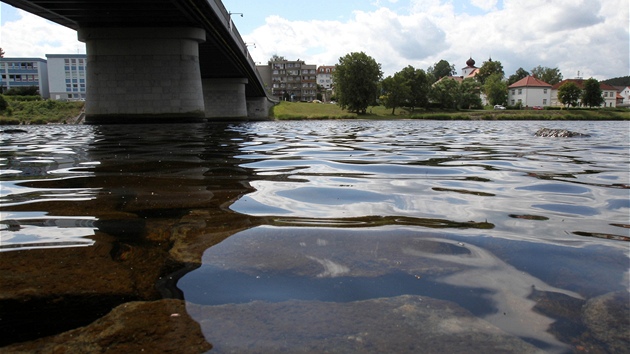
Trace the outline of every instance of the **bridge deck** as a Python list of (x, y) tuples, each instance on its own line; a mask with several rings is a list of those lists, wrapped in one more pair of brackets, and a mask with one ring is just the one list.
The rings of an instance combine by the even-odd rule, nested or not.
[(202, 78), (247, 78), (246, 97), (263, 97), (267, 96), (261, 79), (242, 39), (235, 26), (231, 25), (230, 16), (220, 0), (2, 0), (6, 3), (75, 30), (91, 27), (194, 27), (203, 28), (206, 32), (206, 42), (200, 44), (199, 53)]

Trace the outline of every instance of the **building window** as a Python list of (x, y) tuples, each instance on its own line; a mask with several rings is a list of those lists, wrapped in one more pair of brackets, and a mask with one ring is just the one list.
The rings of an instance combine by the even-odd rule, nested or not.
[(543, 105), (547, 105), (547, 99), (543, 99)]
[(512, 91), (512, 95), (515, 95), (516, 91), (515, 89), (512, 89), (511, 93)]
[(604, 97), (608, 97), (608, 92), (604, 92)]
[(522, 93), (522, 89), (518, 89), (518, 94), (521, 95)]
[(543, 90), (544, 94), (547, 94), (547, 89), (545, 89)]

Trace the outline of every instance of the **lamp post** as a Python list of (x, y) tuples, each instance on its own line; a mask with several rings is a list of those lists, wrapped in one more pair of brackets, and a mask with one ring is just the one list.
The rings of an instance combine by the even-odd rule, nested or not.
[(229, 29), (232, 30), (232, 21), (231, 16), (234, 15), (240, 15), (240, 17), (242, 17), (244, 16), (243, 13), (236, 13), (228, 12), (229, 20), (228, 18), (229, 25)]

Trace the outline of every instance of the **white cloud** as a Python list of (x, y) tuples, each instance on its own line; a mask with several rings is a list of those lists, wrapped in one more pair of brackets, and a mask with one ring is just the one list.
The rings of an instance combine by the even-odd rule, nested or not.
[[(528, 71), (539, 65), (559, 68), (566, 79), (573, 77), (580, 71), (583, 76), (601, 79), (628, 75), (630, 57), (628, 0), (606, 0), (605, 6), (602, 0), (512, 0), (508, 1), (488, 0), (471, 0), (467, 3), (447, 0), (373, 0), (374, 10), (355, 11), (348, 20), (309, 20), (295, 21), (276, 15), (267, 17), (264, 24), (243, 36), (247, 43), (255, 43), (256, 47), (249, 47), (256, 61), (264, 63), (275, 53), (290, 59), (301, 59), (310, 64), (336, 64), (339, 58), (351, 52), (363, 51), (381, 63), (385, 75), (390, 75), (408, 65), (424, 69), (444, 58), (461, 70), (469, 56), (473, 56), (479, 66), (490, 57), (501, 62), (508, 76), (521, 67)], [(7, 56), (45, 57), (45, 54), (86, 52), (84, 45), (76, 40), (75, 31), (53, 24), (34, 15), (20, 11), (20, 19), (2, 25), (0, 43)], [(462, 11), (475, 7), (485, 11)]]
[[(384, 6), (376, 10), (355, 12), (353, 18), (347, 21), (292, 21), (276, 16), (267, 18), (266, 23), (245, 37), (259, 46), (253, 57), (264, 63), (274, 53), (293, 59), (299, 58), (309, 63), (321, 65), (337, 63), (339, 57), (354, 51), (363, 51), (382, 64), (385, 75), (390, 75), (408, 65), (424, 69), (444, 58), (460, 70), (471, 55), (479, 66), (491, 56), (493, 60), (501, 61), (508, 77), (521, 67), (528, 71), (539, 65), (559, 68), (566, 78), (572, 78), (580, 71), (583, 76), (601, 79), (629, 75), (629, 57), (628, 8), (626, 0), (607, 0), (605, 7), (599, 0), (520, 0), (504, 1), (502, 9), (497, 9), (497, 0), (473, 0), (472, 4), (488, 11), (477, 15), (457, 13), (451, 1), (435, 0), (411, 0), (408, 13), (396, 13)], [(318, 48), (317, 52), (310, 55), (309, 48)]]
[(78, 42), (76, 31), (53, 23), (42, 18), (19, 9), (19, 19), (15, 21), (7, 22), (0, 28), (0, 46), (5, 52), (5, 57), (30, 57), (45, 58), (45, 54), (67, 54), (80, 52), (85, 54), (85, 47), (83, 43)]

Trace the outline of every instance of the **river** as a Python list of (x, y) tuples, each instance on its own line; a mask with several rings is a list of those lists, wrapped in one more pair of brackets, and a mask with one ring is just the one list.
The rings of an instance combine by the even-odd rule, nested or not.
[[(200, 332), (203, 351), (213, 346), (212, 352), (537, 352), (629, 352), (630, 194), (630, 122), (336, 120), (168, 125), (56, 125), (19, 127), (23, 131), (0, 133), (0, 330), (4, 333), (0, 351), (12, 352), (50, 345), (79, 345), (68, 338), (112, 316), (130, 305), (177, 304), (185, 309), (170, 316), (187, 320), (187, 333)], [(185, 345), (147, 330), (157, 322), (154, 312), (140, 312), (143, 324), (133, 326), (117, 317), (111, 321), (136, 336), (149, 336), (154, 343)], [(590, 135), (571, 138), (534, 137), (534, 133), (542, 127), (563, 128)], [(111, 339), (110, 347), (125, 342)]]

